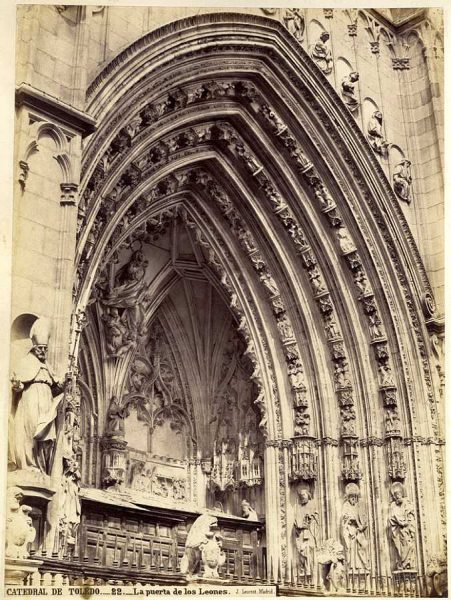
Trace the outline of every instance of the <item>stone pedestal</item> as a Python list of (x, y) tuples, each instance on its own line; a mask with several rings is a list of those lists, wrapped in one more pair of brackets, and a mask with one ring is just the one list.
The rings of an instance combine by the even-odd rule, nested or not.
[(23, 586), (25, 578), (36, 572), (43, 563), (43, 561), (28, 559), (21, 559), (5, 558), (5, 575), (4, 582), (6, 586)]
[(52, 484), (50, 476), (37, 471), (27, 470), (16, 470), (8, 473), (8, 486), (16, 486), (20, 487), (27, 498), (32, 497), (40, 498), (44, 501), (48, 501), (55, 495), (55, 488)]

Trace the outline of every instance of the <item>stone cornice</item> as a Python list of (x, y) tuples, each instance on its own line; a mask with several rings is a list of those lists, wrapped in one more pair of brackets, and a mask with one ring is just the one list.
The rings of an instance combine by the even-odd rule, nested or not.
[(414, 13), (408, 15), (397, 22), (395, 22), (389, 19), (384, 15), (376, 8), (372, 8), (367, 11), (379, 22), (384, 26), (392, 31), (393, 33), (398, 34), (411, 27), (418, 25), (418, 23), (425, 19), (426, 15), (425, 9), (419, 9)]
[(60, 125), (65, 126), (75, 131), (84, 137), (93, 133), (96, 129), (96, 120), (88, 114), (26, 83), (21, 83), (16, 89), (16, 106), (26, 106), (40, 112), (52, 121), (57, 121)]

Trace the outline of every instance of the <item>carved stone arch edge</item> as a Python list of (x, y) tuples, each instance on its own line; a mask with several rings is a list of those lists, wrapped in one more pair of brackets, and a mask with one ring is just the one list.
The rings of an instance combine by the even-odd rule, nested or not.
[[(282, 38), (285, 45), (296, 51), (297, 60), (301, 62), (304, 70), (309, 69), (311, 73), (316, 75), (315, 86), (326, 91), (328, 96), (333, 99), (332, 108), (334, 112), (338, 111), (342, 113), (340, 116), (354, 132), (367, 150), (365, 160), (369, 159), (383, 184), (385, 195), (390, 196), (390, 202), (398, 220), (401, 224), (407, 242), (413, 255), (413, 259), (421, 279), (423, 288), (432, 296), (431, 288), (415, 242), (409, 230), (402, 211), (388, 182), (377, 160), (374, 156), (358, 126), (345, 106), (341, 106), (342, 102), (329, 82), (325, 80), (317, 66), (313, 65), (310, 58), (288, 34), (282, 24), (275, 20), (255, 15), (246, 15), (232, 12), (228, 13), (216, 13), (212, 15), (201, 15), (180, 20), (162, 27), (146, 35), (117, 56), (115, 60), (103, 70), (90, 86), (88, 95), (101, 86), (102, 82), (109, 77), (114, 75), (137, 57), (139, 53), (165, 37), (181, 30), (186, 30), (193, 26), (202, 26), (226, 24), (231, 21), (244, 27), (268, 28), (274, 34)], [(328, 122), (330, 115), (323, 109), (323, 116)]]

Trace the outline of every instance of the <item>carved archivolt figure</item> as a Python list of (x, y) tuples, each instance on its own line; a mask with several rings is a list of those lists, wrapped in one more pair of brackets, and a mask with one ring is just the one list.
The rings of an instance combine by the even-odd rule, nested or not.
[(299, 8), (287, 8), (283, 18), (284, 24), (288, 31), (300, 42), (304, 41), (303, 40), (305, 28), (305, 19), (303, 14)]
[(355, 88), (356, 84), (359, 79), (359, 72), (352, 72), (346, 76), (342, 79), (341, 88), (341, 92), (344, 103), (348, 106), (349, 110), (354, 111), (358, 107), (359, 103), (355, 95)]
[(332, 71), (333, 59), (331, 50), (328, 46), (327, 43), (330, 37), (329, 32), (323, 31), (318, 40), (312, 47), (310, 52), (311, 56), (315, 61), (324, 74), (330, 74)]
[(32, 348), (25, 357), (21, 360), (11, 378), (15, 407), (14, 423), (13, 458), (18, 469), (37, 470), (49, 475), (52, 466), (56, 433), (55, 421), (57, 414), (57, 407), (62, 396), (54, 400), (63, 390), (63, 383), (56, 379), (46, 361), (48, 342), (50, 336), (47, 322), (39, 318), (34, 324), (30, 333)]
[(367, 128), (367, 134), (369, 142), (375, 152), (383, 156), (385, 156), (388, 148), (390, 144), (385, 139), (382, 130), (382, 125), (383, 119), (381, 111), (375, 111), (372, 116), (368, 123)]
[(19, 505), (23, 497), (22, 489), (14, 486), (7, 489), (7, 499), (6, 532), (5, 537), (6, 543), (5, 554), (6, 558), (23, 559), (29, 558), (29, 544), (34, 541), (36, 535), (36, 531), (33, 526), (30, 514), (32, 507), (25, 505)]
[(405, 488), (401, 483), (397, 482), (391, 486), (391, 490), (392, 501), (390, 505), (389, 518), (389, 524), (391, 536), (396, 553), (396, 569), (401, 570), (414, 569), (416, 565), (415, 554), (415, 542), (416, 530), (415, 515), (413, 506), (406, 497)]
[(341, 521), (341, 535), (345, 550), (346, 557), (347, 569), (355, 572), (356, 568), (360, 570), (369, 568), (367, 532), (368, 526), (367, 517), (360, 506), (360, 490), (357, 484), (353, 483), (349, 483), (345, 489), (345, 494), (346, 498), (343, 505)]
[(296, 506), (295, 511), (294, 528), (296, 539), (296, 546), (298, 553), (298, 563), (303, 575), (311, 577), (315, 574), (316, 556), (316, 552), (318, 545), (319, 521), (319, 515), (313, 506), (311, 495), (308, 489), (301, 487), (299, 490), (299, 501)]
[(128, 338), (132, 339), (138, 335), (143, 334), (142, 328), (144, 319), (144, 310), (142, 300), (142, 295), (146, 286), (145, 275), (148, 262), (141, 251), (137, 250), (132, 255), (128, 263), (119, 269), (116, 275), (113, 289), (103, 297), (102, 302), (105, 306), (124, 309), (122, 317), (122, 321), (128, 330)]
[(411, 162), (407, 159), (402, 159), (395, 168), (393, 172), (393, 187), (396, 194), (400, 199), (410, 204), (411, 200), (410, 192), (412, 180), (411, 173)]
[(251, 521), (259, 521), (258, 516), (255, 510), (253, 509), (248, 501), (244, 499), (241, 504), (242, 510), (242, 517)]
[(128, 330), (120, 316), (117, 308), (112, 307), (102, 316), (105, 326), (106, 348), (109, 356), (116, 357), (122, 356), (131, 348), (136, 345), (134, 339), (128, 339)]
[(343, 253), (347, 253), (355, 251), (355, 246), (350, 234), (346, 227), (339, 227), (336, 231), (337, 238), (339, 242), (340, 247)]
[(208, 514), (202, 514), (193, 523), (187, 537), (185, 547), (185, 551), (180, 564), (181, 573), (191, 576), (200, 572), (201, 563), (202, 549), (211, 538), (210, 533), (214, 533), (214, 530), (218, 528), (217, 518)]

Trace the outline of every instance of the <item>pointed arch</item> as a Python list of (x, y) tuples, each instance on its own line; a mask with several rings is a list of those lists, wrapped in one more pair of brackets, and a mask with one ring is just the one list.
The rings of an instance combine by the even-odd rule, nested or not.
[[(405, 441), (437, 435), (425, 321), (433, 315), (432, 292), (416, 247), (391, 186), (363, 134), (341, 100), (312, 61), (278, 22), (255, 15), (218, 14), (193, 17), (169, 24), (135, 42), (100, 73), (88, 90), (88, 109), (99, 122), (99, 130), (87, 144), (84, 157), (82, 189), (86, 220), (81, 229), (77, 252), (79, 284), (75, 290), (78, 310), (87, 304), (100, 269), (135, 232), (175, 211), (193, 232), (197, 245), (206, 249), (205, 271), (225, 296), (237, 323), (244, 331), (267, 417), (267, 446), (278, 468), (267, 472), (268, 505), (284, 516), (279, 527), (270, 535), (271, 557), (281, 546), (284, 569), (292, 558), (288, 481), (297, 438), (312, 437), (320, 449), (318, 487), (330, 486), (336, 496), (344, 482), (363, 478), (369, 499), (372, 489), (384, 489), (385, 506), (370, 500), (375, 530), (371, 540), (375, 554), (386, 544), (384, 523), (390, 480), (406, 480), (420, 515), (419, 529), (428, 528), (426, 509), (417, 491), (423, 485), (425, 453), (414, 451)], [(155, 308), (174, 281), (169, 266), (152, 289)], [(324, 503), (321, 516), (327, 533), (333, 535), (336, 509)], [(336, 462), (327, 460), (335, 446), (339, 448)], [(423, 540), (420, 555), (423, 562), (428, 548)], [(386, 459), (387, 465), (375, 466), (373, 458)]]

